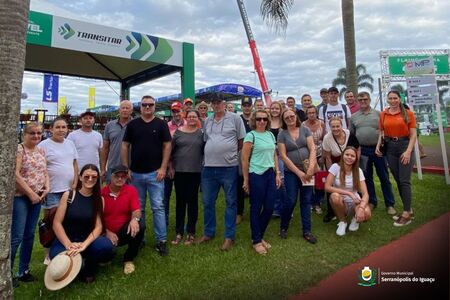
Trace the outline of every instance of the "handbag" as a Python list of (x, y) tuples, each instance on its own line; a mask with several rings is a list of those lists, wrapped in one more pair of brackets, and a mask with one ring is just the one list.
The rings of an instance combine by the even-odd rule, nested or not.
[(52, 227), (55, 214), (56, 214), (57, 207), (53, 207), (53, 208), (46, 210), (44, 210), (44, 215), (43, 219), (38, 222), (39, 234), (39, 240), (41, 244), (44, 248), (49, 248), (52, 244), (56, 237)]
[(328, 171), (324, 170), (319, 170), (319, 171), (315, 173), (315, 189), (318, 190), (324, 190), (325, 188), (325, 183), (328, 175)]

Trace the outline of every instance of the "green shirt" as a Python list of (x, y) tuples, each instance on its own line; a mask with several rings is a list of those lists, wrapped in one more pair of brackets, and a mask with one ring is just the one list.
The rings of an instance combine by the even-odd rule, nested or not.
[(379, 118), (380, 112), (376, 110), (371, 108), (367, 114), (364, 114), (361, 110), (352, 115), (350, 121), (350, 131), (355, 134), (361, 146), (376, 146), (378, 140), (379, 132), (378, 125), (379, 127)]
[(253, 130), (246, 135), (244, 139), (244, 143), (249, 142), (253, 144), (249, 167), (249, 173), (255, 173), (261, 175), (270, 168), (274, 168), (275, 136), (269, 131), (262, 132), (257, 132)]

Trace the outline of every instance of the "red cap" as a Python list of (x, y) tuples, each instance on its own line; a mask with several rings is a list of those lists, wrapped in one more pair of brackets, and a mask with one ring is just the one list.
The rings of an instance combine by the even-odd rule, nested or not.
[(179, 101), (176, 101), (172, 103), (171, 106), (171, 110), (176, 110), (181, 111), (182, 105)]
[(184, 99), (184, 103), (183, 101), (184, 104), (189, 103), (187, 102), (193, 103), (193, 100), (189, 98)]

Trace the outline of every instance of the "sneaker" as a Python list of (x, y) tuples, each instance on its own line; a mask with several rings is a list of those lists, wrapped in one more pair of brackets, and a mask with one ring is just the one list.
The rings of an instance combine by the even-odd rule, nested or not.
[(128, 275), (129, 274), (133, 273), (135, 270), (135, 266), (133, 262), (131, 261), (126, 261), (128, 262), (124, 262), (124, 274)]
[(394, 207), (390, 206), (388, 207), (387, 208), (387, 214), (390, 215), (396, 215), (397, 213), (397, 212)]
[(159, 241), (156, 245), (156, 251), (162, 256), (167, 256), (169, 253), (166, 241)]
[(322, 214), (322, 210), (320, 206), (315, 206), (314, 205), (313, 210), (316, 214), (320, 215)]
[[(402, 214), (398, 214), (393, 216), (392, 215), (392, 219), (395, 221), (396, 221), (400, 218)], [(409, 215), (409, 217), (411, 220), (415, 219), (414, 213), (411, 211)]]
[(283, 239), (287, 239), (287, 230), (285, 229), (281, 229), (279, 233), (280, 238)]
[(338, 227), (336, 231), (336, 234), (339, 236), (344, 236), (346, 234), (346, 230), (347, 224), (346, 222), (340, 221), (337, 225)]
[(220, 249), (223, 251), (227, 251), (230, 250), (234, 242), (233, 240), (229, 238), (225, 238), (223, 243)]
[(359, 228), (359, 224), (356, 219), (356, 218), (353, 217), (348, 229), (350, 230), (348, 231), (357, 231)]
[(405, 226), (411, 223), (411, 218), (410, 216), (406, 217), (405, 217), (401, 215), (393, 224), (395, 227), (400, 227)]
[(317, 240), (315, 236), (310, 232), (307, 232), (303, 234), (304, 239), (310, 243), (312, 244), (316, 244), (317, 242)]
[(19, 281), (26, 282), (31, 282), (35, 281), (35, 279), (31, 273), (30, 270), (26, 270), (23, 274), (24, 275), (22, 275), (17, 278)]

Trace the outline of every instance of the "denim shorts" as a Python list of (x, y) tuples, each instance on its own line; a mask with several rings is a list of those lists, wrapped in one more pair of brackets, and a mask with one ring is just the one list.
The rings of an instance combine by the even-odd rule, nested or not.
[(43, 210), (44, 209), (48, 209), (59, 206), (60, 200), (64, 192), (58, 192), (56, 193), (49, 193), (46, 198), (46, 199), (42, 205)]
[[(346, 208), (346, 216), (347, 216), (351, 215), (354, 208), (354, 204), (353, 201), (346, 201), (346, 199), (344, 199), (344, 203)], [(349, 198), (351, 199), (350, 196)]]

